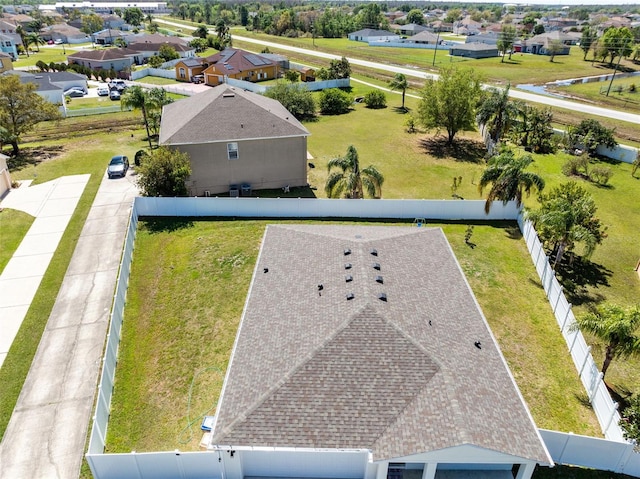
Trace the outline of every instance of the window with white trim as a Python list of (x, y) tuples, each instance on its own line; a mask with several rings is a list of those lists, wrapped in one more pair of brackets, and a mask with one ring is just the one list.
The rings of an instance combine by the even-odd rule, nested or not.
[(228, 157), (229, 160), (234, 160), (238, 159), (239, 156), (238, 151), (238, 145), (237, 141), (232, 143), (227, 143), (227, 147)]
[(180, 78), (185, 78), (186, 76), (186, 72), (185, 68), (181, 67), (180, 69), (179, 67), (179, 72)]

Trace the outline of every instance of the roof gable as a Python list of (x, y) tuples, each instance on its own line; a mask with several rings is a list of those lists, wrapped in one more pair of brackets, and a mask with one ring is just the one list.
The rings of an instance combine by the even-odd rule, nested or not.
[(207, 143), (248, 139), (300, 136), (306, 136), (310, 134), (303, 125), (277, 101), (263, 96), (224, 85), (220, 85), (204, 92), (171, 104), (164, 107), (161, 122), (160, 143), (169, 145)]

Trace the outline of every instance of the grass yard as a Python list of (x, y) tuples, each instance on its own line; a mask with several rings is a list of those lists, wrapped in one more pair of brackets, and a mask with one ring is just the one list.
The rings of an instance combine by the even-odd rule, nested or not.
[(20, 211), (9, 209), (4, 209), (0, 208), (0, 273), (2, 272), (10, 259), (34, 221), (34, 218), (28, 214)]
[[(603, 106), (631, 112), (640, 112), (640, 89), (640, 77), (630, 77), (620, 78), (616, 77), (613, 82), (607, 81), (588, 83), (583, 83), (565, 86), (554, 87), (553, 89), (566, 94)], [(606, 95), (607, 91), (611, 85), (609, 96)]]
[[(449, 56), (448, 49), (437, 49), (434, 69), (433, 65), (434, 50), (402, 48), (372, 47), (362, 42), (351, 41), (345, 38), (335, 39), (316, 38), (314, 47), (312, 38), (301, 37), (297, 38), (278, 37), (234, 28), (232, 35), (254, 38), (312, 50), (316, 49), (324, 52), (407, 67), (413, 67), (423, 70), (434, 71), (441, 67), (451, 64), (472, 68), (483, 76), (487, 82), (501, 85), (527, 83), (543, 83), (556, 80), (613, 73), (613, 66), (583, 60), (583, 52), (577, 47), (572, 47), (570, 55), (555, 56), (554, 62), (550, 62), (550, 57), (544, 55), (522, 54), (513, 54), (511, 60), (505, 59), (504, 63), (500, 57), (476, 60)], [(625, 60), (621, 65), (632, 70), (637, 70), (637, 65)], [(243, 44), (240, 39), (234, 39), (234, 44)], [(262, 48), (254, 44), (251, 49)], [(250, 48), (251, 43), (243, 45)]]
[(52, 62), (57, 63), (66, 62), (68, 55), (76, 52), (65, 45), (64, 49), (60, 45), (46, 46), (42, 46), (41, 44), (39, 52), (34, 50), (29, 52), (29, 56), (24, 55), (20, 55), (17, 61), (13, 62), (13, 67), (34, 67), (38, 61), (44, 61), (47, 65)]
[(160, 77), (152, 76), (146, 76), (135, 81), (142, 83), (161, 86), (164, 85), (181, 85), (185, 82), (180, 82), (174, 79)]
[[(43, 124), (40, 131), (63, 132), (60, 136), (56, 134), (51, 135), (54, 139), (23, 145), (23, 162), (10, 164), (13, 180), (34, 179), (34, 183), (42, 183), (61, 176), (88, 173), (91, 177), (80, 200), (19, 332), (0, 371), (0, 437), (3, 435), (16, 402), (55, 300), (86, 218), (105, 171), (109, 158), (115, 154), (122, 153), (133, 157), (136, 151), (145, 146), (143, 131), (137, 127), (126, 127), (126, 134), (113, 127), (113, 132), (90, 132), (93, 124), (105, 120), (101, 119), (66, 119), (56, 124)], [(1, 231), (5, 231), (4, 224), (17, 229), (11, 233), (10, 243), (5, 252), (5, 233), (2, 233), (2, 259), (10, 253), (11, 244), (20, 242), (28, 227), (26, 223), (32, 221), (31, 217), (23, 218), (21, 213), (5, 210), (0, 215)], [(130, 114), (120, 112), (121, 118), (128, 118)], [(76, 133), (66, 133), (66, 128)], [(105, 114), (106, 119), (115, 117)], [(83, 139), (76, 138), (80, 133)], [(46, 157), (51, 159), (41, 160)]]
[[(262, 221), (201, 221), (163, 219), (140, 222), (132, 271), (107, 443), (107, 452), (197, 449), (201, 436), (199, 415), (213, 412), (218, 398), (266, 222)], [(484, 311), (539, 426), (599, 436), (597, 421), (589, 408), (584, 405), (585, 396), (537, 279), (524, 244), (515, 224), (475, 225), (472, 241), (477, 245), (472, 249), (464, 244), (465, 224), (444, 224), (443, 228)], [(190, 398), (191, 381), (198, 375)]]

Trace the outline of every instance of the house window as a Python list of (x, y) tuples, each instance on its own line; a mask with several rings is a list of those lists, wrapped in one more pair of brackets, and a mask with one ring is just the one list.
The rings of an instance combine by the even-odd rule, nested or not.
[(232, 143), (227, 143), (228, 159), (230, 160), (234, 160), (238, 159), (238, 143), (234, 142)]
[(180, 68), (179, 70), (180, 78), (185, 78), (186, 74), (186, 72), (184, 68)]

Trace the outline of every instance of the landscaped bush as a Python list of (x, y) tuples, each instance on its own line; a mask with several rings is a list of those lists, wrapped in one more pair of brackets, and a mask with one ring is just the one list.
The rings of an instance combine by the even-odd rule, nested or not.
[(606, 185), (612, 176), (613, 174), (611, 168), (604, 166), (597, 166), (592, 169), (589, 178), (594, 182), (600, 185)]
[(345, 92), (336, 88), (330, 88), (332, 89), (323, 90), (320, 94), (319, 104), (321, 112), (328, 115), (336, 115), (346, 113), (348, 112), (353, 101), (352, 96)]
[(369, 92), (365, 94), (364, 98), (364, 102), (368, 108), (375, 109), (380, 109), (386, 107), (386, 96), (383, 91), (375, 90)]
[(587, 154), (583, 154), (579, 156), (573, 156), (568, 159), (562, 166), (562, 173), (567, 176), (580, 176), (589, 177), (589, 158)]

